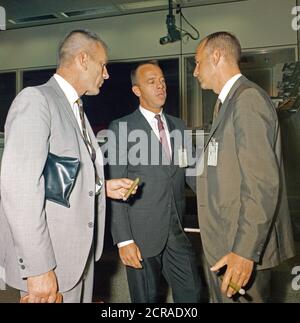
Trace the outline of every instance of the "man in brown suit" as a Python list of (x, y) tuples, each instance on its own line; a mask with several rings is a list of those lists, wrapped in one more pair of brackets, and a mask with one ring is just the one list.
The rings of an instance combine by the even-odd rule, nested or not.
[[(203, 154), (204, 169), (197, 182), (198, 216), (204, 252), (206, 260), (211, 299), (215, 302), (267, 302), (269, 297), (271, 273), (269, 269), (294, 255), (291, 225), (288, 208), (281, 152), (280, 131), (276, 111), (268, 95), (258, 86), (242, 76), (238, 65), (241, 49), (238, 39), (232, 34), (225, 32), (217, 32), (204, 38), (198, 46), (195, 57), (196, 63), (194, 74), (203, 89), (211, 89), (219, 96), (215, 107), (213, 124)], [(244, 297), (236, 292), (244, 285), (247, 293)], [(218, 274), (223, 268), (224, 274), (222, 282)]]

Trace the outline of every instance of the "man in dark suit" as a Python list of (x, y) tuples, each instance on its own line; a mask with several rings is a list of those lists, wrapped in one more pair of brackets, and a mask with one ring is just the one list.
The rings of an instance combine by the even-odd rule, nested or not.
[[(160, 302), (160, 279), (163, 274), (173, 291), (173, 298), (175, 302), (198, 302), (200, 293), (200, 282), (196, 259), (190, 243), (183, 230), (182, 221), (185, 205), (185, 167), (184, 160), (179, 161), (180, 166), (174, 163), (179, 149), (185, 154), (184, 146), (189, 147), (183, 136), (185, 127), (181, 120), (163, 113), (163, 108), (166, 98), (166, 86), (163, 72), (155, 62), (147, 62), (139, 65), (132, 73), (132, 89), (135, 95), (139, 98), (140, 106), (135, 112), (111, 123), (110, 128), (115, 134), (117, 140), (116, 149), (117, 155), (116, 164), (110, 157), (110, 178), (118, 178), (122, 173), (132, 179), (139, 177), (141, 182), (139, 193), (129, 204), (112, 202), (112, 233), (114, 242), (118, 244), (120, 258), (126, 267), (130, 293), (132, 302)], [(188, 182), (195, 190), (195, 178), (190, 177)], [(176, 128), (178, 137), (170, 135)], [(135, 145), (140, 145), (138, 153)], [(131, 139), (136, 136), (135, 142)]]
[[(226, 32), (218, 32), (208, 36), (200, 42), (195, 56), (196, 62), (194, 74), (203, 89), (212, 89), (218, 96), (212, 128), (205, 146), (204, 161), (204, 170), (197, 182), (198, 213), (201, 236), (205, 255), (208, 265), (209, 284), (212, 298), (215, 302), (249, 301), (256, 302), (268, 302), (271, 274), (269, 269), (294, 255), (292, 233), (287, 201), (281, 152), (280, 131), (276, 111), (266, 92), (242, 76), (238, 65), (241, 51), (240, 43), (234, 35)], [(243, 297), (232, 297), (241, 286), (246, 286), (248, 296)], [(226, 270), (222, 282), (215, 272), (224, 267)], [(229, 282), (235, 284), (237, 288), (230, 287)]]

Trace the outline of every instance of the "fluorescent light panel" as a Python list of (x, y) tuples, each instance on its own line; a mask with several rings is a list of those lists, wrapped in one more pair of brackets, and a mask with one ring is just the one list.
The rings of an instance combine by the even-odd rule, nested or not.
[(32, 17), (16, 18), (12, 20), (11, 18), (10, 21), (11, 22), (17, 24), (24, 23), (28, 23), (33, 22), (46, 20), (57, 19), (57, 16), (56, 16), (52, 14), (47, 14), (49, 15), (36, 16)]
[(69, 17), (85, 16), (90, 15), (96, 15), (109, 13), (116, 12), (116, 8), (112, 6), (106, 6), (102, 7), (90, 9), (77, 11), (64, 12), (65, 15)]
[(166, 0), (154, 0), (150, 1), (134, 2), (121, 4), (119, 5), (122, 10), (134, 10), (143, 9), (162, 6), (168, 6), (168, 1)]

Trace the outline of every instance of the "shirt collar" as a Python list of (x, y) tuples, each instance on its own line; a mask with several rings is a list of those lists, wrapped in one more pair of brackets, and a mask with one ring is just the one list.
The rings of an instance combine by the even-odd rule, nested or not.
[(228, 80), (223, 87), (218, 97), (222, 103), (223, 104), (227, 96), (235, 82), (243, 75), (240, 73), (239, 73), (235, 75)]
[(66, 96), (67, 99), (70, 104), (70, 105), (73, 109), (74, 104), (77, 100), (79, 98), (78, 94), (71, 84), (68, 82), (61, 76), (55, 73), (54, 76), (55, 79), (62, 90)]
[[(152, 112), (153, 111), (148, 111), (150, 110), (143, 108), (140, 104), (139, 108), (140, 112), (141, 112), (148, 122), (148, 123), (152, 123), (155, 119), (155, 115), (157, 115), (157, 114)], [(160, 115), (163, 122), (166, 123), (166, 122), (163, 112), (162, 114), (163, 109), (160, 109), (162, 110), (158, 113)]]

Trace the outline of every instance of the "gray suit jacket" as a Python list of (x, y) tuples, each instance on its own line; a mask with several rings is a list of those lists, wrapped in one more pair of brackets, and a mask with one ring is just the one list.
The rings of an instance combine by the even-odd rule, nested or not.
[[(113, 238), (115, 243), (133, 239), (139, 247), (143, 257), (150, 257), (155, 256), (161, 252), (165, 245), (168, 237), (171, 213), (173, 210), (177, 215), (181, 224), (185, 207), (185, 180), (195, 190), (196, 186), (195, 177), (185, 177), (185, 169), (175, 165), (162, 165), (161, 163), (156, 165), (151, 165), (151, 161), (155, 156), (151, 151), (150, 138), (153, 137), (153, 144), (157, 144), (160, 158), (162, 155), (162, 147), (148, 122), (138, 109), (135, 112), (120, 119), (113, 121), (109, 127), (116, 135), (117, 143), (115, 148), (117, 152), (117, 160), (125, 161), (114, 165), (110, 162), (109, 173), (110, 178), (127, 177), (133, 179), (140, 177), (140, 186), (136, 195), (132, 197), (129, 203), (125, 203), (117, 201), (112, 201), (112, 218), (111, 225)], [(140, 153), (147, 157), (144, 164), (133, 165), (130, 160), (136, 152), (133, 148), (138, 142), (127, 140), (127, 135), (141, 129), (148, 140), (148, 147), (144, 146)], [(164, 114), (168, 125), (169, 133), (176, 129), (183, 135), (185, 128), (184, 123), (180, 119)], [(178, 153), (178, 145), (171, 140), (173, 156)], [(127, 133), (119, 130), (125, 128), (118, 128), (121, 122), (127, 122)], [(187, 137), (186, 142), (181, 145), (188, 148)]]
[[(85, 145), (76, 119), (64, 94), (55, 80), (51, 78), (46, 84), (36, 87), (29, 87), (21, 91), (14, 101), (9, 111), (5, 127), (5, 147), (3, 155), (1, 171), (1, 200), (0, 229), (2, 262), (6, 270), (6, 278), (9, 285), (22, 290), (27, 290), (25, 277), (38, 275), (54, 269), (58, 279), (59, 290), (64, 292), (71, 289), (79, 280), (83, 272), (93, 240), (93, 232), (97, 232), (97, 239), (95, 243), (96, 259), (100, 258), (103, 246), (104, 223), (105, 215), (105, 188), (95, 202), (95, 180), (94, 167), (87, 149)], [(75, 185), (70, 197), (70, 209), (44, 199), (44, 179), (42, 174), (48, 152), (61, 156), (77, 157), (80, 161), (80, 168)], [(86, 119), (87, 130), (97, 153), (96, 164), (99, 176), (103, 179), (103, 163), (102, 154), (89, 124)], [(98, 220), (95, 219), (95, 203), (98, 211)]]
[[(231, 251), (258, 263), (258, 269), (269, 268), (294, 255), (292, 232), (288, 208), (281, 150), (280, 131), (276, 111), (267, 94), (259, 87), (242, 76), (234, 85), (225, 100), (217, 117), (214, 122), (205, 147), (204, 162), (204, 172), (197, 180), (198, 214), (203, 247), (208, 262), (212, 265), (223, 256)], [(218, 159), (217, 166), (207, 166), (208, 145), (213, 137), (218, 143)]]

